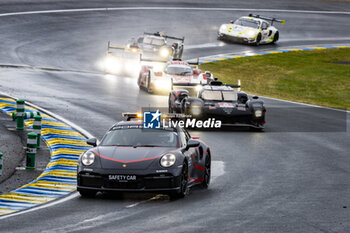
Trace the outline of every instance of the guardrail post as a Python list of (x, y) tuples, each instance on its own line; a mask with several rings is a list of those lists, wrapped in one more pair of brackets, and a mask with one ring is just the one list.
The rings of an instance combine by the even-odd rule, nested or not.
[(27, 138), (27, 148), (26, 155), (27, 153), (26, 160), (26, 169), (35, 169), (35, 161), (37, 142), (37, 134), (33, 132), (29, 132)]
[(3, 163), (2, 156), (3, 158), (3, 153), (0, 153), (0, 176), (2, 176), (2, 169)]
[(16, 129), (21, 130), (25, 129), (24, 128), (24, 121), (25, 101), (21, 99), (18, 99), (16, 102), (17, 107), (16, 109), (16, 113), (17, 125)]
[(40, 141), (42, 125), (42, 117), (39, 115), (35, 115), (34, 118), (33, 126), (34, 132), (35, 133), (37, 134), (37, 148), (40, 148)]

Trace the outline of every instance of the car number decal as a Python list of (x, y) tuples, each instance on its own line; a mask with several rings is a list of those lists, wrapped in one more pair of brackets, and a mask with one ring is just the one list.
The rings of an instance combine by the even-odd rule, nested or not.
[(234, 108), (234, 105), (231, 103), (218, 103), (219, 107), (224, 108)]

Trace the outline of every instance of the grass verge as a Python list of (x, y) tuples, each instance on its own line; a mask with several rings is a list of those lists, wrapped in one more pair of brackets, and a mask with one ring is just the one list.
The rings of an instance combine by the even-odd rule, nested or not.
[(229, 84), (236, 84), (239, 78), (242, 84), (242, 90), (248, 93), (312, 104), (343, 109), (350, 109), (350, 48), (340, 48), (338, 49), (329, 49), (291, 52), (233, 59), (204, 64), (200, 66), (201, 69), (210, 71), (223, 82)]

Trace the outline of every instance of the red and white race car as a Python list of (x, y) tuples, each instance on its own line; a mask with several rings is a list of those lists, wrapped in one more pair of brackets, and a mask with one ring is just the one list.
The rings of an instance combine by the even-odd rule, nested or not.
[(195, 89), (199, 90), (202, 86), (207, 84), (214, 79), (213, 75), (208, 71), (203, 73), (198, 67), (198, 63), (191, 63), (183, 61), (177, 60), (165, 62), (166, 64), (162, 66), (158, 63), (155, 65), (150, 64), (142, 65), (139, 77), (138, 84), (140, 88), (145, 88), (149, 92), (169, 92), (175, 88), (190, 89)]

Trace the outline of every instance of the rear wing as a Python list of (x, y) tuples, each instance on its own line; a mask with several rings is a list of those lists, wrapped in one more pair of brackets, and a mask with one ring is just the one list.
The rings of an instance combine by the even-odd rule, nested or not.
[(231, 87), (234, 88), (238, 88), (238, 91), (242, 90), (241, 89), (241, 82), (242, 81), (238, 80), (238, 84), (235, 85), (233, 84), (226, 85)]
[(185, 37), (179, 37), (169, 36), (161, 32), (152, 33), (146, 32), (144, 32), (144, 35), (150, 35), (163, 37), (167, 39), (180, 40), (183, 44)]
[(143, 58), (142, 53), (140, 53), (140, 62), (144, 61), (145, 62), (155, 62), (166, 63), (169, 61), (167, 60), (156, 59), (150, 58)]
[(124, 52), (132, 52), (136, 53), (139, 52), (139, 47), (137, 45), (131, 44), (127, 46), (123, 47), (125, 46), (117, 46), (111, 45), (111, 43), (112, 42), (108, 41), (107, 49), (107, 53), (108, 53), (112, 52), (110, 51), (111, 49), (118, 50)]
[(221, 86), (223, 85), (228, 86), (234, 88), (238, 88), (238, 91), (240, 91), (241, 86), (241, 82), (242, 81), (238, 80), (238, 84), (224, 84), (216, 78), (214, 80), (209, 83), (209, 85), (214, 86)]
[(199, 59), (198, 57), (196, 62), (188, 62), (189, 65), (197, 67), (195, 68), (198, 69), (199, 63)]
[(285, 20), (282, 20), (274, 18), (264, 16), (252, 14), (247, 15), (250, 17), (251, 17), (263, 19), (269, 21), (271, 21), (271, 25), (273, 25), (273, 22), (277, 22), (282, 24), (283, 25), (285, 24)]

